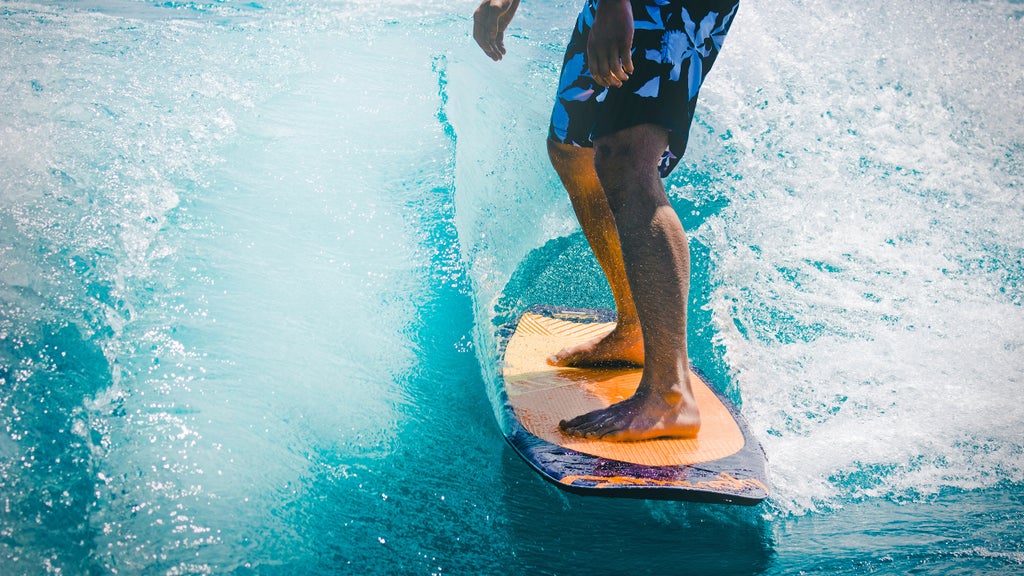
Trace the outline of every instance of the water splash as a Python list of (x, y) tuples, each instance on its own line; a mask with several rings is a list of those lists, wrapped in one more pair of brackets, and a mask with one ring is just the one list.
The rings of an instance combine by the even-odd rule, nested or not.
[[(766, 26), (767, 22), (796, 22), (802, 7), (782, 5), (749, 9), (736, 32), (729, 63), (709, 87), (708, 110), (719, 130), (709, 131), (697, 151), (726, 148), (736, 201), (696, 233), (711, 246), (721, 283), (710, 306), (754, 423), (767, 431), (781, 509), (799, 511), (846, 496), (931, 494), (944, 485), (971, 488), (1022, 477), (1020, 436), (1012, 430), (1024, 416), (1020, 406), (1003, 402), (1019, 387), (1024, 329), (1020, 290), (1021, 232), (1015, 222), (1024, 209), (1020, 188), (1020, 121), (1004, 106), (992, 106), (991, 94), (1019, 93), (1023, 81), (1013, 71), (1021, 64), (1005, 54), (1008, 46), (1021, 46), (1021, 23), (1002, 16), (996, 6), (874, 6), (856, 12), (825, 2), (797, 30)], [(849, 480), (866, 470), (871, 479), (867, 486)], [(754, 56), (773, 53), (771, 66)], [(992, 88), (988, 96), (979, 93), (979, 84)], [(975, 46), (967, 58), (962, 47)]]

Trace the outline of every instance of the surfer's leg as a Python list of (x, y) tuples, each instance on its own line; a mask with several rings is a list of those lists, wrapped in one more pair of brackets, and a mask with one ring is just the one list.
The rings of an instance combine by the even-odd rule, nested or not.
[(590, 136), (599, 102), (597, 97), (603, 89), (589, 75), (585, 62), (587, 39), (596, 4), (588, 1), (581, 12), (565, 52), (562, 71), (552, 113), (548, 144), (549, 156), (567, 191), (583, 231), (610, 285), (618, 314), (616, 327), (610, 334), (579, 346), (567, 348), (549, 358), (550, 364), (562, 366), (588, 366), (625, 363), (639, 365), (643, 363), (643, 349), (638, 320), (626, 278), (614, 223), (604, 194), (594, 170), (592, 142)]
[(618, 314), (616, 326), (612, 332), (595, 340), (564, 349), (549, 358), (549, 364), (561, 366), (590, 366), (606, 364), (643, 364), (643, 346), (639, 321), (629, 288), (614, 220), (594, 168), (594, 149), (574, 146), (548, 140), (549, 156), (567, 191), (579, 223), (610, 285)]
[(624, 401), (561, 423), (560, 427), (569, 434), (618, 440), (637, 440), (665, 436), (695, 436), (701, 423), (689, 379), (686, 337), (686, 308), (690, 275), (688, 244), (681, 222), (667, 199), (657, 168), (668, 141), (668, 130), (658, 125), (642, 124), (599, 138), (595, 143), (595, 168), (616, 224), (627, 276), (641, 326), (645, 353), (644, 371), (635, 394)]

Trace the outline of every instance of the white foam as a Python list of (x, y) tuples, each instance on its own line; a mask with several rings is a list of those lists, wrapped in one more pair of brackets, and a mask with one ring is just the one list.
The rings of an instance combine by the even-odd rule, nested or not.
[[(711, 303), (719, 337), (743, 394), (745, 414), (762, 431), (774, 471), (778, 506), (797, 513), (851, 494), (883, 495), (929, 493), (943, 486), (968, 488), (1024, 479), (1020, 426), (1024, 409), (1014, 401), (1024, 373), (1024, 315), (1021, 307), (1022, 199), (1020, 166), (1024, 127), (1010, 95), (1021, 93), (1022, 25), (993, 5), (871, 3), (854, 7), (830, 2), (744, 4), (698, 112), (718, 131), (694, 145), (690, 163), (722, 162), (723, 144), (732, 165), (731, 204), (696, 233), (711, 248), (718, 286)], [(719, 141), (725, 129), (734, 137)], [(866, 478), (849, 476), (867, 469)]]

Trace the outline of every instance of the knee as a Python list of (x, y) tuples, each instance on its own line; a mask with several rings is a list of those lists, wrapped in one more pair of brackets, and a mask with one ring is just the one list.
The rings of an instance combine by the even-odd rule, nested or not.
[(658, 126), (644, 125), (621, 131), (595, 141), (594, 156), (594, 165), (595, 171), (607, 194), (615, 194), (620, 191), (627, 192), (634, 188), (646, 188), (659, 181), (658, 164), (667, 145), (667, 132)]
[(635, 182), (637, 177), (641, 171), (634, 153), (628, 141), (623, 141), (612, 138), (603, 139), (594, 145), (594, 168), (598, 178), (606, 191), (614, 193), (631, 182)]
[(635, 149), (627, 143), (605, 141), (595, 146), (594, 159), (594, 169), (612, 212), (616, 215), (628, 207), (634, 209), (647, 204), (647, 197), (662, 188), (656, 163), (637, 153)]

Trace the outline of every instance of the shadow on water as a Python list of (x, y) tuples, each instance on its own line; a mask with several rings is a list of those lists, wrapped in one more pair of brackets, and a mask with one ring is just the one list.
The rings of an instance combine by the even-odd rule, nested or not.
[(503, 500), (512, 531), (514, 554), (527, 574), (756, 574), (769, 567), (774, 554), (770, 528), (760, 508), (681, 502), (663, 502), (575, 495), (564, 492), (540, 478), (509, 447), (502, 455)]

